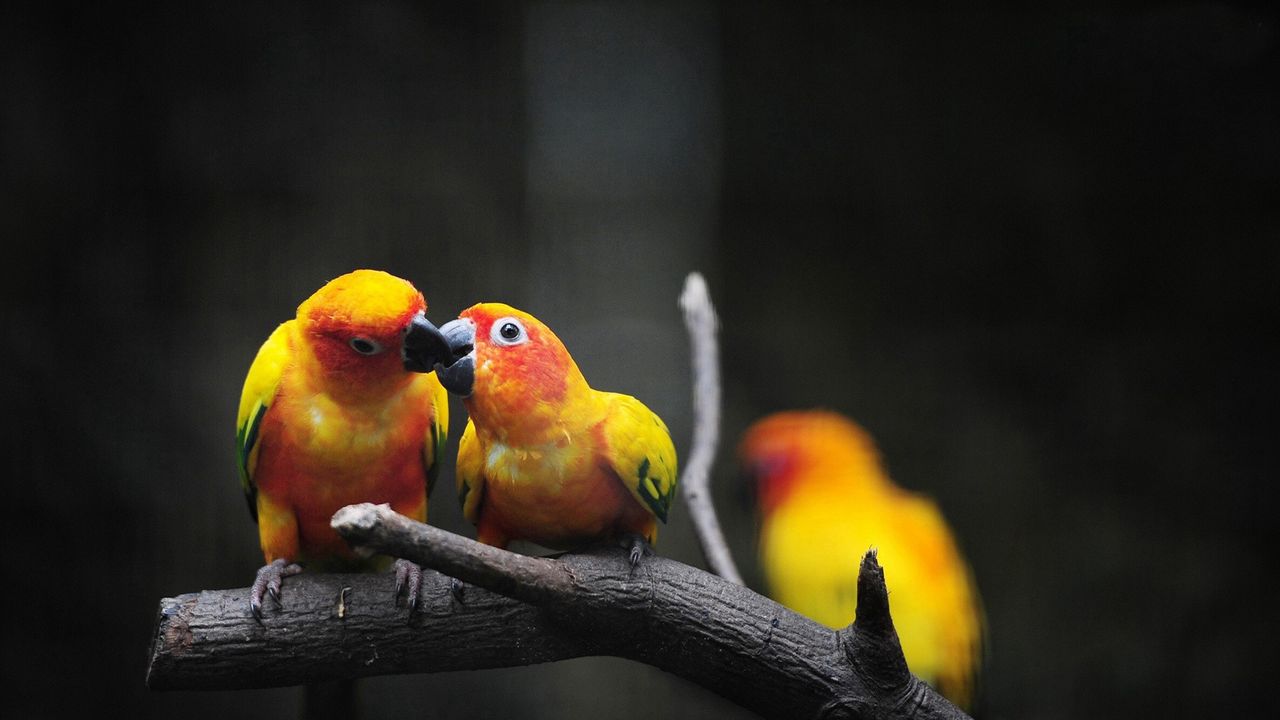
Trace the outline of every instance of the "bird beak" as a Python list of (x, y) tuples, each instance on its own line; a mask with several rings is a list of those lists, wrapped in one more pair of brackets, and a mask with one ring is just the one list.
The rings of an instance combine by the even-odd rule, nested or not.
[(436, 364), (448, 365), (454, 363), (454, 357), (450, 354), (448, 344), (441, 331), (428, 320), (423, 313), (419, 312), (412, 319), (404, 331), (402, 346), (402, 359), (405, 369), (412, 372), (428, 373), (432, 371)]
[(475, 322), (466, 318), (460, 318), (447, 323), (440, 328), (439, 332), (447, 348), (448, 362), (439, 362), (436, 366), (437, 376), (446, 390), (462, 397), (469, 397), (473, 391), (475, 368)]

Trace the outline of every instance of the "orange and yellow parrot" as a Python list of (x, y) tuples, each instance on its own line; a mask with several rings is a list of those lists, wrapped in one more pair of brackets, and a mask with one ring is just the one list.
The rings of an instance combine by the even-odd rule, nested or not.
[(448, 356), (425, 356), (418, 365), (433, 364), (445, 388), (463, 397), (470, 419), (460, 439), (456, 470), (458, 495), (466, 518), (476, 526), (478, 541), (503, 548), (512, 540), (527, 540), (549, 548), (566, 549), (609, 539), (627, 543), (633, 565), (640, 560), (646, 542), (655, 543), (658, 519), (665, 522), (676, 483), (677, 458), (669, 432), (662, 420), (634, 397), (592, 389), (560, 340), (550, 329), (531, 315), (503, 304), (485, 303), (468, 308), (456, 319), (439, 328), (440, 339), (419, 343), (425, 347), (449, 346)]
[(775, 600), (831, 628), (845, 628), (855, 616), (857, 574), (862, 555), (874, 546), (885, 571), (893, 619), (910, 670), (960, 707), (969, 709), (974, 698), (983, 634), (983, 616), (972, 576), (939, 509), (930, 499), (899, 488), (886, 475), (871, 437), (853, 422), (838, 413), (816, 410), (779, 412), (757, 421), (746, 431), (738, 452), (744, 473), (754, 482), (760, 518), (759, 555), (769, 593)]
[[(447, 394), (430, 368), (418, 368), (405, 352), (409, 329), (426, 322), (424, 297), (409, 282), (381, 271), (357, 270), (328, 282), (298, 307), (296, 317), (279, 325), (258, 351), (243, 386), (237, 420), (240, 476), (250, 511), (258, 524), (260, 543), (267, 564), (259, 570), (251, 591), (250, 608), (259, 617), (265, 592), (278, 602), (283, 577), (300, 572), (300, 563), (334, 570), (361, 570), (385, 567), (387, 558), (359, 558), (330, 526), (330, 517), (342, 506), (362, 502), (388, 503), (395, 511), (423, 522), (426, 518), (428, 497), (447, 432)], [(416, 606), (422, 570), (409, 561), (397, 560), (397, 597), (407, 584), (409, 605)]]

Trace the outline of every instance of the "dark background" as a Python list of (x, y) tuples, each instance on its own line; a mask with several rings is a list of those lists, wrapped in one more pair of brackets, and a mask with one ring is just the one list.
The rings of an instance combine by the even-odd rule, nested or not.
[[(416, 282), (440, 323), (477, 300), (504, 300), (537, 314), (563, 337), (594, 386), (637, 395), (666, 418), (684, 454), (690, 431), (688, 349), (675, 300), (687, 271), (705, 272), (722, 316), (726, 407), (716, 495), (735, 553), (755, 584), (752, 514), (734, 484), (731, 447), (751, 419), (780, 407), (828, 406), (854, 415), (877, 437), (896, 480), (938, 498), (969, 555), (991, 620), (984, 714), (991, 717), (1201, 716), (1254, 711), (1273, 696), (1277, 627), (1274, 539), (1280, 240), (1280, 48), (1275, 14), (1249, 6), (1058, 4), (1038, 10), (925, 12), (886, 6), (607, 3), (440, 7), (390, 1), (370, 4), (236, 3), (9, 9), (0, 25), (2, 371), (8, 486), (3, 553), (3, 707), (8, 718), (122, 712), (127, 717), (292, 717), (298, 691), (150, 694), (142, 683), (149, 633), (160, 597), (248, 583), (261, 560), (234, 471), (233, 422), (241, 381), (259, 342), (322, 282), (356, 267), (380, 267)], [(658, 670), (615, 659), (588, 659), (524, 669), (376, 679), (363, 684), (367, 717), (742, 717), (733, 705)], [(677, 506), (658, 549), (700, 565), (685, 511)], [(469, 533), (448, 492), (435, 493), (432, 522)]]

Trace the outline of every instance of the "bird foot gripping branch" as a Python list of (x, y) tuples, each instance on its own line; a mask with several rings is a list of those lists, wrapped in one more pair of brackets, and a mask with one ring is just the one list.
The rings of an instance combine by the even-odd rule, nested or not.
[(627, 548), (629, 562), (633, 570), (637, 567), (645, 554), (653, 552), (651, 548), (643, 536), (634, 534), (623, 537), (623, 545)]
[(287, 563), (282, 559), (276, 559), (259, 569), (250, 592), (250, 610), (256, 618), (261, 619), (264, 595), (269, 595), (278, 606), (280, 602), (282, 583), (284, 578), (301, 572), (301, 566), (295, 563)]

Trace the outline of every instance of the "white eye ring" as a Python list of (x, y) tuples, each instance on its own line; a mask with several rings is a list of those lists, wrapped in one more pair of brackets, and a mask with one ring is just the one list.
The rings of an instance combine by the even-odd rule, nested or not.
[(348, 343), (353, 350), (361, 355), (370, 356), (381, 353), (384, 349), (382, 345), (376, 341), (369, 338), (361, 337), (357, 336), (350, 339)]
[(495, 321), (491, 327), (490, 336), (493, 343), (500, 346), (513, 346), (522, 344), (528, 341), (528, 335), (521, 321), (514, 317), (505, 317)]

